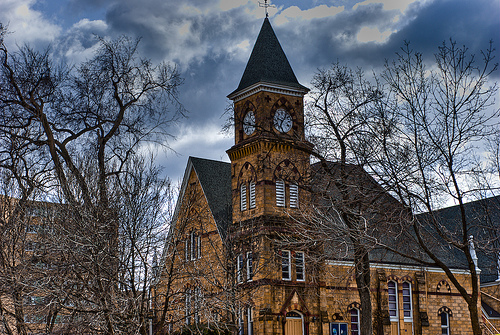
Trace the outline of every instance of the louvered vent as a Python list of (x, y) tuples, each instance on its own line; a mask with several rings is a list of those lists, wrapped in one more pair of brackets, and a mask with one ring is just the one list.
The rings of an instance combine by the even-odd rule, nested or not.
[(280, 207), (285, 207), (285, 184), (283, 180), (277, 180), (276, 183), (276, 205)]
[(252, 209), (256, 207), (256, 195), (255, 186), (255, 182), (251, 181), (249, 186), (250, 188), (250, 200), (249, 207)]
[(240, 190), (241, 207), (241, 211), (243, 211), (247, 209), (247, 199), (246, 184), (242, 184)]
[(298, 185), (294, 184), (293, 184), (291, 185), (290, 186), (290, 207), (293, 208), (298, 208), (299, 204), (299, 192)]

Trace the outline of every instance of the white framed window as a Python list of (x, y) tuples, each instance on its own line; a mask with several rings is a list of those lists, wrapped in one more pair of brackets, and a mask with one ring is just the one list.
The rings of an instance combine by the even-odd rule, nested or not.
[(399, 320), (398, 319), (398, 296), (397, 298), (398, 293), (397, 282), (391, 280), (391, 281), (388, 282), (388, 296), (389, 312), (390, 320), (394, 322)]
[(298, 251), (296, 252), (295, 253), (295, 263), (296, 277), (297, 281), (304, 281), (305, 279), (305, 263), (304, 252)]
[(281, 251), (282, 265), (282, 279), (285, 280), (291, 280), (290, 261), (290, 251), (288, 250), (283, 250)]
[(450, 335), (450, 321), (449, 314), (446, 312), (442, 312), (440, 316), (441, 316), (441, 334), (444, 335)]
[(360, 333), (360, 327), (359, 329), (360, 321), (360, 313), (359, 309), (355, 308), (352, 308), (349, 312), (350, 316), (351, 326), (351, 335), (359, 335)]
[(197, 247), (198, 245), (197, 254), (197, 258), (200, 259), (201, 257), (201, 235), (197, 235)]
[(276, 205), (279, 207), (285, 207), (285, 184), (283, 180), (277, 180), (276, 183)]
[(185, 241), (185, 260), (188, 261), (191, 259), (191, 242), (190, 238), (187, 238)]
[(406, 281), (402, 284), (403, 309), (404, 317), (404, 321), (407, 322), (412, 322), (413, 320), (412, 305), (412, 290), (411, 283)]
[(247, 310), (247, 334), (249, 335), (253, 335), (253, 309), (252, 307), (248, 307)]
[(255, 182), (253, 181), (251, 181), (249, 185), (249, 193), (250, 199), (249, 204), (249, 208), (252, 209), (256, 207), (256, 197)]
[(192, 309), (191, 311), (192, 305), (191, 307), (192, 297), (192, 292), (190, 288), (187, 288), (185, 292), (185, 322), (188, 326), (189, 325), (191, 324), (191, 317)]
[(244, 325), (243, 314), (242, 309), (239, 309), (238, 312), (238, 335), (244, 335)]
[(299, 206), (299, 189), (297, 184), (291, 184), (289, 188), (290, 207), (293, 208), (298, 208)]
[(201, 289), (200, 287), (195, 287), (194, 292), (194, 317), (194, 321), (195, 323), (199, 323), (200, 322), (200, 318), (199, 313), (201, 309), (202, 296)]
[(201, 236), (195, 232), (193, 231), (191, 232), (190, 232), (185, 242), (185, 258), (187, 261), (191, 260), (195, 260), (201, 258)]
[(246, 184), (242, 183), (240, 187), (240, 207), (241, 211), (245, 211), (247, 208), (247, 193)]
[(237, 278), (237, 282), (240, 283), (243, 281), (243, 275), (244, 263), (244, 259), (242, 254), (239, 254), (237, 258), (237, 272), (236, 274)]
[(247, 276), (247, 280), (250, 281), (253, 279), (253, 257), (252, 252), (247, 252), (246, 257), (246, 266)]
[(191, 260), (195, 260), (197, 257), (198, 251), (197, 244), (198, 240), (196, 235), (195, 232), (191, 232), (190, 236), (191, 244)]

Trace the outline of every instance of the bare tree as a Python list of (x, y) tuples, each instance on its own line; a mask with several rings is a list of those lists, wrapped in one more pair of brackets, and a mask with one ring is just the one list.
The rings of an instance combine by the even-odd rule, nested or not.
[(381, 92), (377, 86), (369, 83), (360, 69), (354, 71), (335, 62), (329, 69), (320, 70), (314, 77), (312, 83), (311, 102), (308, 107), (308, 124), (310, 128), (309, 140), (316, 146), (312, 156), (318, 161), (312, 172), (312, 212), (304, 216), (306, 221), (316, 222), (314, 236), (324, 241), (342, 240), (347, 235), (355, 266), (354, 270), (361, 306), (361, 334), (373, 334), (371, 295), (370, 290), (370, 270), (369, 251), (375, 246), (374, 229), (380, 222), (376, 218), (377, 210), (375, 205), (383, 192), (371, 180), (367, 182), (360, 165), (364, 164), (374, 149), (371, 128), (379, 118), (377, 105), (382, 97)]
[[(113, 41), (99, 40), (100, 46), (93, 58), (75, 68), (70, 68), (52, 61), (49, 49), (41, 53), (26, 46), (11, 54), (2, 42), (0, 46), (1, 57), (0, 81), (2, 88), (0, 95), (0, 136), (4, 141), (1, 145), (16, 144), (10, 147), (2, 146), (3, 153), (18, 149), (14, 156), (34, 163), (39, 171), (45, 171), (39, 178), (48, 181), (40, 191), (60, 194), (65, 210), (66, 226), (59, 224), (60, 231), (70, 233), (60, 235), (61, 251), (67, 261), (76, 262), (69, 272), (82, 294), (78, 297), (84, 301), (79, 311), (91, 315), (94, 331), (110, 334), (124, 331), (120, 325), (123, 321), (118, 312), (124, 307), (118, 297), (123, 298), (124, 278), (128, 289), (144, 291), (144, 287), (134, 286), (134, 275), (143, 275), (121, 266), (129, 265), (120, 258), (120, 247), (125, 245), (127, 219), (133, 221), (133, 208), (127, 214), (122, 206), (128, 191), (127, 179), (138, 165), (131, 163), (145, 141), (165, 145), (168, 126), (185, 112), (177, 99), (177, 89), (181, 81), (175, 68), (166, 64), (154, 66), (148, 61), (138, 57), (138, 41), (123, 37)], [(148, 263), (151, 250), (143, 251), (134, 243), (132, 257), (147, 254), (142, 264)], [(37, 178), (29, 178), (28, 185), (36, 187)], [(18, 148), (25, 150), (30, 155), (20, 155)], [(132, 271), (127, 278), (122, 276), (126, 270)]]
[[(390, 132), (378, 132), (382, 150), (377, 152), (377, 164), (372, 165), (372, 169), (403, 205), (416, 214), (426, 211), (426, 215), (410, 216), (410, 229), (406, 235), (420, 247), (423, 253), (408, 253), (404, 255), (428, 266), (438, 266), (444, 271), (466, 302), (470, 313), (471, 325), (474, 334), (481, 334), (480, 323), (480, 311), (477, 307), (479, 296), (479, 276), (471, 235), (478, 232), (477, 223), (466, 209), (466, 201), (492, 193), (491, 184), (483, 182), (487, 172), (476, 152), (485, 140), (494, 133), (493, 123), (499, 110), (491, 110), (498, 85), (491, 82), (492, 74), (498, 68), (494, 62), (494, 51), (492, 45), (477, 58), (465, 47), (459, 47), (453, 40), (439, 47), (435, 57), (435, 63), (427, 69), (422, 54), (415, 51), (407, 43), (399, 52), (395, 61), (387, 64), (382, 77), (388, 87), (388, 100), (387, 109), (397, 120)], [(463, 257), (470, 274), (470, 283), (461, 282), (451, 270), (447, 258), (446, 248), (458, 251)], [(459, 206), (459, 215), (456, 221), (444, 223), (437, 210), (449, 199)], [(476, 248), (492, 244), (491, 234), (474, 235)], [(494, 229), (484, 220), (482, 229)], [(391, 250), (397, 253), (402, 251), (386, 245)], [(471, 291), (466, 290), (467, 284), (471, 284)]]

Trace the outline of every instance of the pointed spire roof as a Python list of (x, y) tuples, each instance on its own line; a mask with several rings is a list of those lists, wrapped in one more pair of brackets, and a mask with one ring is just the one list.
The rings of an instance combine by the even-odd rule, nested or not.
[(259, 82), (277, 84), (308, 91), (308, 89), (299, 83), (277, 38), (270, 23), (268, 18), (265, 18), (246, 67), (240, 82), (238, 88), (228, 96), (234, 95), (237, 92)]

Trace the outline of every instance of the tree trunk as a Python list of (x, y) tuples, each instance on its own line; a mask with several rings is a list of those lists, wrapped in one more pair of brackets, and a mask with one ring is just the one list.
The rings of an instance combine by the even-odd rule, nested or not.
[(368, 252), (365, 247), (358, 242), (353, 241), (355, 252), (355, 272), (356, 282), (360, 299), (361, 308), (360, 313), (360, 335), (373, 335), (372, 309), (370, 285), (370, 268)]

